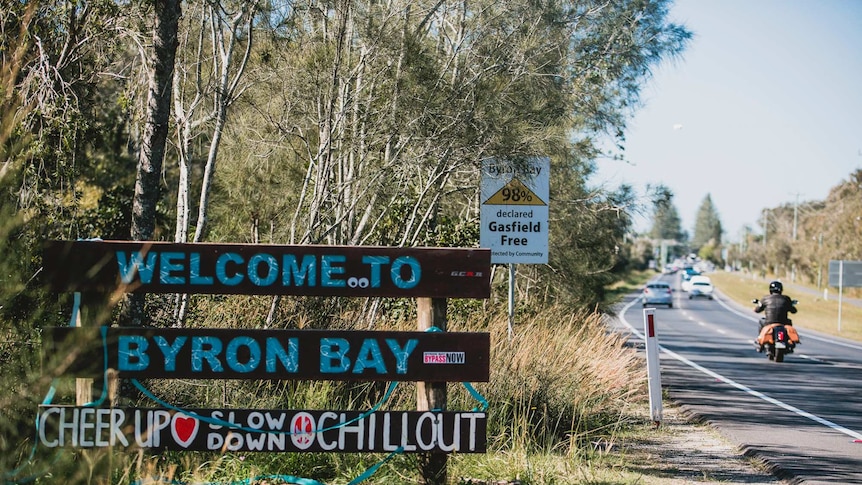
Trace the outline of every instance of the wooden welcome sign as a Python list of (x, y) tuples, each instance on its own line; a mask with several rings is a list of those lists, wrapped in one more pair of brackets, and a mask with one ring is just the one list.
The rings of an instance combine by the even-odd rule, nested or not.
[[(125, 378), (270, 379), (365, 381), (416, 381), (418, 411), (313, 411), (234, 409), (97, 408), (84, 406), (93, 379), (79, 378), (78, 406), (40, 405), (37, 438), (40, 446), (90, 448), (111, 447), (159, 450), (311, 452), (423, 452), (427, 458), (420, 466), (426, 484), (446, 484), (446, 453), (485, 453), (487, 420), (485, 412), (446, 412), (446, 382), (488, 382), (490, 343), (489, 333), (293, 330), (202, 329), (135, 327), (67, 327), (47, 329), (43, 341), (45, 357), (62, 358), (70, 374), (97, 377), (110, 368)], [(419, 329), (446, 329), (445, 298), (490, 298), (490, 251), (486, 249), (260, 245), (87, 240), (45, 242), (42, 277), (53, 291), (110, 294), (116, 292), (417, 298)]]
[(490, 250), (453, 248), (409, 248), (309, 245), (305, 246), (113, 241), (88, 240), (84, 241), (50, 241), (45, 244), (43, 254), (44, 278), (54, 291), (110, 293), (118, 289), (125, 292), (381, 297), (489, 298), (490, 294)]
[(100, 376), (105, 367), (117, 370), (121, 377), (136, 378), (328, 380), (351, 381), (371, 381), (488, 382), (489, 376), (490, 336), (484, 332), (331, 331), (327, 330), (261, 330), (178, 328), (110, 327), (102, 328), (57, 327), (46, 329), (43, 341), (45, 356), (75, 356), (71, 369), (79, 375)]

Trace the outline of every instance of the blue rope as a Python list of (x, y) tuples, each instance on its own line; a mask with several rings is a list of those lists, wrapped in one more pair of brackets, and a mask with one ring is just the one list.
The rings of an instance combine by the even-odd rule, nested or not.
[(473, 408), (473, 411), (479, 411), (483, 412), (487, 410), (489, 406), (488, 401), (468, 382), (462, 382), (462, 385), (466, 388), (473, 398), (480, 402), (479, 406)]
[(389, 461), (395, 456), (404, 452), (403, 447), (398, 447), (397, 449), (388, 455), (388, 456), (371, 467), (358, 477), (351, 481), (348, 485), (356, 485), (369, 478), (383, 465)]
[[(16, 480), (12, 479), (22, 472), (24, 468), (32, 463), (37, 449), (39, 432), (39, 417), (37, 414), (35, 421), (35, 429), (36, 433), (34, 438), (34, 442), (28, 457), (23, 464), (18, 467), (3, 474), (4, 478), (4, 482), (11, 483), (27, 483), (35, 480), (42, 475), (34, 475)], [(56, 387), (57, 379), (53, 379), (46, 395), (41, 402), (42, 405), (47, 405), (51, 403), (56, 392)]]
[(170, 404), (160, 399), (135, 379), (131, 379), (132, 384), (147, 397), (161, 406), (184, 414), (195, 418), (203, 422), (223, 426), (229, 428), (248, 432), (280, 434), (290, 435), (297, 434), (315, 434), (340, 428), (364, 419), (379, 409), (390, 397), (398, 383), (394, 381), (389, 383), (386, 393), (371, 409), (348, 421), (322, 429), (310, 431), (294, 432), (274, 430), (267, 430), (242, 426), (237, 424), (216, 418), (208, 417), (184, 409)]
[[(239, 481), (227, 482), (209, 482), (200, 485), (220, 485), (227, 483), (230, 485), (248, 485), (259, 480), (272, 479), (278, 479), (292, 484), (303, 485), (325, 485), (324, 483), (313, 479), (304, 478), (291, 475), (278, 474), (276, 475), (261, 475)], [(383, 459), (370, 467), (360, 475), (349, 482), (348, 485), (357, 485), (371, 477), (381, 467), (397, 455), (403, 452), (403, 447), (399, 447), (390, 453)], [(152, 483), (161, 483), (161, 479), (154, 480), (150, 478), (132, 482), (132, 485), (146, 485)], [(172, 485), (188, 485), (183, 482), (172, 480), (168, 483)]]
[(81, 297), (81, 292), (75, 292), (73, 299), (73, 307), (70, 319), (69, 326), (72, 327), (77, 327), (77, 318), (80, 311)]

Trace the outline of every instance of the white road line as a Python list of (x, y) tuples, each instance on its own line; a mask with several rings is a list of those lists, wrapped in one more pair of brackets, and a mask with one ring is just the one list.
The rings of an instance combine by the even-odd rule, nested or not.
[[(748, 394), (780, 407), (793, 413), (811, 420), (847, 435), (857, 440), (862, 440), (862, 434), (846, 428), (830, 421), (790, 405), (759, 392), (699, 365), (682, 356), (659, 345), (661, 351), (671, 357), (707, 375), (732, 386)], [(645, 336), (626, 320), (625, 313), (634, 303), (630, 303), (622, 309), (619, 315), (619, 319), (636, 335), (646, 342)]]
[(801, 358), (820, 363), (826, 363), (826, 361), (804, 354), (797, 354), (796, 353), (797, 357)]

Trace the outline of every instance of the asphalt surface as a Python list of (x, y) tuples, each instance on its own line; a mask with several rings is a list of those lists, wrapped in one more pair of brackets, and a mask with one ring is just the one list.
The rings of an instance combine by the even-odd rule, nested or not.
[[(739, 446), (747, 455), (754, 456), (769, 464), (776, 476), (794, 483), (815, 484), (862, 484), (862, 344), (808, 331), (797, 326), (802, 342), (782, 363), (771, 362), (763, 354), (757, 353), (752, 343), (758, 327), (757, 316), (750, 309), (736, 305), (718, 293), (715, 300), (688, 300), (686, 292), (676, 291), (674, 309), (658, 308), (653, 311), (658, 342), (661, 347), (661, 373), (662, 387), (668, 396), (689, 413), (711, 424), (728, 439)], [(644, 312), (638, 296), (632, 294), (619, 314), (619, 331), (630, 333), (633, 340), (643, 339)], [(662, 276), (678, 289), (680, 284), (676, 275)]]

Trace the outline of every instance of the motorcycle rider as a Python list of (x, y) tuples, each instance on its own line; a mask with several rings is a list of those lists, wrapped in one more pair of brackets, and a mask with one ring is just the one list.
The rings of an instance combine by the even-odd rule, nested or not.
[[(760, 320), (759, 324), (761, 331), (766, 324), (779, 323), (786, 325), (792, 325), (791, 321), (788, 317), (788, 313), (796, 313), (797, 311), (790, 297), (783, 295), (783, 284), (779, 281), (772, 281), (769, 285), (769, 294), (760, 299), (754, 309), (757, 314), (765, 311), (765, 317)], [(755, 340), (755, 344), (759, 346), (759, 351), (763, 351), (763, 347), (759, 342), (759, 338)]]

